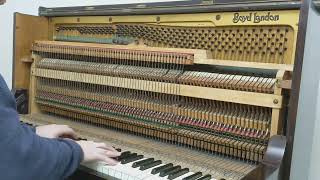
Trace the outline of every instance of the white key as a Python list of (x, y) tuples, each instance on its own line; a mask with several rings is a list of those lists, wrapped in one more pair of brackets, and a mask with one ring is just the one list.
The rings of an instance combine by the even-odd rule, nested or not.
[(124, 165), (120, 163), (115, 166), (111, 166), (105, 165), (101, 163), (96, 163), (94, 164), (86, 164), (85, 166), (89, 168), (93, 169), (99, 172), (119, 179), (128, 180), (136, 180), (135, 176), (139, 175), (138, 173), (133, 170), (135, 169), (131, 167), (129, 168), (128, 166), (133, 164), (131, 163)]
[[(143, 171), (139, 170), (139, 167), (135, 168), (132, 168), (132, 164), (134, 163), (133, 161), (132, 163), (124, 164), (119, 163), (115, 166), (111, 166), (105, 165), (101, 163), (95, 163), (85, 164), (85, 166), (91, 169), (93, 169), (101, 173), (123, 180), (165, 180), (169, 177), (168, 176), (162, 177), (159, 176), (159, 173), (155, 175), (151, 174), (152, 169), (165, 165), (163, 164), (159, 165)], [(189, 172), (175, 179), (177, 180), (181, 180), (185, 177), (187, 177), (195, 173)], [(143, 159), (136, 161), (135, 162), (136, 162), (143, 160), (148, 158), (143, 158)], [(216, 179), (211, 179), (214, 180)]]
[(194, 174), (194, 172), (189, 172), (175, 179), (176, 180), (181, 180), (186, 177), (190, 176)]
[[(175, 180), (181, 179), (180, 180), (184, 178), (185, 177), (187, 177), (195, 173), (191, 173), (189, 172), (185, 174), (174, 179)], [(165, 177), (168, 178), (168, 176)], [(188, 173), (189, 175), (187, 175)], [(191, 174), (189, 174), (189, 173), (190, 173)]]
[(151, 174), (151, 172), (153, 169), (164, 165), (165, 164), (161, 164), (157, 166), (155, 166), (153, 167), (143, 171), (139, 170), (141, 173), (142, 171), (141, 175), (137, 176), (140, 178), (144, 180), (146, 179), (150, 179), (149, 178), (158, 176), (159, 175), (155, 175)]
[(121, 176), (122, 174), (127, 175), (133, 177), (135, 177), (139, 175), (139, 172), (134, 168), (132, 168), (133, 161), (132, 163), (124, 164), (119, 163), (117, 166), (109, 167), (111, 169), (116, 172), (117, 172), (114, 177), (121, 179), (123, 177)]
[[(126, 172), (130, 172), (129, 173), (134, 175), (131, 175), (138, 179), (143, 179), (139, 176), (145, 176), (149, 175), (147, 174), (143, 171), (139, 170), (139, 167), (135, 168), (132, 167), (132, 166), (134, 162), (131, 163), (130, 163), (124, 166), (126, 168), (124, 169)], [(143, 159), (136, 161), (135, 162), (141, 161), (146, 159), (148, 158), (143, 158)]]
[(165, 177), (160, 177), (158, 173), (157, 175), (149, 176), (150, 177), (143, 179), (146, 180), (167, 180), (167, 176)]
[(155, 175), (154, 175), (150, 173), (152, 176), (148, 176), (150, 177), (143, 179), (146, 180), (167, 180), (168, 179), (168, 175), (164, 177), (160, 177), (159, 175), (161, 174), (159, 173)]

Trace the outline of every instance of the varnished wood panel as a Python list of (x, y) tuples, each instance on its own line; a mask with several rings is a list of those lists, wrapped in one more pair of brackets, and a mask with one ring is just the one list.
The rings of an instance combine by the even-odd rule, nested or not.
[[(142, 80), (132, 80), (134, 79), (116, 77), (95, 75), (91, 74), (62, 71), (50, 70), (38, 68), (32, 68), (32, 75), (34, 76), (71, 81), (79, 82), (102, 85), (117, 87), (140, 90), (154, 92), (169, 94), (174, 94), (182, 96), (200, 98), (228, 102), (260, 106), (265, 107), (278, 108), (282, 108), (282, 102), (283, 98), (279, 95), (258, 93), (223, 89), (194, 86), (174, 84), (162, 82), (157, 82)], [(167, 87), (165, 88), (157, 88), (159, 87)], [(177, 93), (178, 88), (179, 92)]]
[(40, 17), (22, 14), (20, 13), (15, 13), (14, 33), (13, 68), (13, 88), (21, 88), (28, 89), (30, 85), (30, 74), (31, 64), (26, 60), (31, 60), (31, 51), (32, 43), (36, 40), (48, 40), (48, 19), (45, 17)]

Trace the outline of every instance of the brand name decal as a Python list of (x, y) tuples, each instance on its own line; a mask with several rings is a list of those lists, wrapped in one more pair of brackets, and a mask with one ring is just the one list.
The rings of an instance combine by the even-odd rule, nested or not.
[(267, 13), (263, 15), (263, 14), (254, 13), (250, 13), (246, 15), (241, 15), (238, 13), (234, 13), (233, 23), (240, 23), (251, 22), (255, 23), (275, 21), (279, 21), (280, 19), (280, 15), (274, 14), (273, 14), (270, 12)]

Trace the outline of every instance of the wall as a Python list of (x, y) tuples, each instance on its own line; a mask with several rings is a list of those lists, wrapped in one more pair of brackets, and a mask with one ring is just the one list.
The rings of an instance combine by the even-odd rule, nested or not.
[(6, 4), (0, 7), (0, 73), (4, 78), (10, 88), (12, 85), (12, 54), (13, 40), (12, 42), (13, 36), (13, 12), (19, 12), (27, 14), (36, 15), (38, 14), (38, 6), (51, 7), (77, 6), (96, 5), (115, 4), (138, 3), (154, 2), (158, 2), (171, 1), (169, 0), (118, 0), (114, 1), (110, 0), (109, 1), (103, 0), (89, 0), (91, 1), (85, 0), (53, 0), (7, 0)]
[(320, 147), (320, 116), (319, 118), (320, 110), (320, 73), (319, 69), (320, 65), (320, 53), (319, 49), (320, 37), (319, 30), (320, 32), (320, 13), (310, 8), (308, 23), (304, 59), (302, 74), (300, 94), (294, 142), (291, 175), (291, 180), (316, 180), (320, 179), (320, 173), (319, 169), (320, 163), (320, 157), (319, 153)]
[[(312, 158), (310, 164), (309, 174), (309, 178), (310, 180), (319, 179), (320, 175), (320, 173), (318, 169), (320, 166), (320, 160), (319, 156), (320, 148), (320, 133), (315, 133), (313, 139), (312, 151), (311, 156)], [(316, 122), (314, 126), (314, 132), (318, 132), (320, 129), (320, 81), (319, 84), (318, 94), (317, 103), (318, 101), (316, 108), (317, 106), (316, 118)]]

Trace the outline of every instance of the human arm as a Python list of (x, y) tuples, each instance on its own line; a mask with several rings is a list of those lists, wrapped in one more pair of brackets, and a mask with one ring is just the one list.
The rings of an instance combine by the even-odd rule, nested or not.
[[(65, 127), (63, 128), (56, 128), (53, 130), (49, 127), (51, 126), (37, 127), (43, 130), (38, 131), (39, 135), (35, 133), (36, 130), (25, 124), (21, 124), (19, 120), (19, 115), (17, 114), (15, 100), (6, 85), (0, 74), (0, 149), (1, 154), (0, 159), (0, 172), (7, 172), (2, 174), (2, 179), (44, 179), (49, 180), (64, 179), (72, 174), (77, 168), (81, 161), (101, 161), (112, 165), (118, 163), (109, 158), (121, 155), (113, 149), (103, 144), (86, 141), (74, 142), (76, 141), (56, 137), (73, 134), (75, 133), (65, 126), (55, 126), (58, 127)], [(52, 138), (44, 138), (46, 135)]]
[(71, 140), (61, 139), (53, 139), (43, 138), (34, 133), (34, 131), (29, 126), (23, 125), (19, 122), (19, 117), (16, 110), (16, 106), (14, 98), (7, 87), (2, 77), (0, 75), (0, 147), (1, 151), (0, 162), (0, 172), (5, 172), (2, 179), (49, 179), (64, 179), (73, 173), (83, 159), (83, 154), (82, 149), (79, 144)]
[(18, 120), (18, 116), (14, 109), (2, 107), (0, 107), (0, 112), (1, 116), (0, 125), (1, 129), (0, 134), (0, 145), (2, 154), (0, 157), (0, 172), (6, 172), (6, 179), (45, 179), (49, 177), (53, 179), (63, 179), (72, 174), (81, 162), (83, 157), (83, 153), (81, 148), (78, 144), (71, 140), (59, 139), (53, 139), (43, 138), (35, 134), (29, 127), (21, 126)]
[[(120, 153), (116, 151), (113, 147), (109, 146), (104, 143), (98, 143), (91, 141), (77, 141), (77, 142), (80, 146), (83, 151), (84, 156), (83, 158), (83, 162), (89, 162), (100, 161), (105, 163), (109, 165), (113, 165), (118, 164), (116, 163), (118, 162), (111, 158), (114, 157), (120, 156)], [(48, 125), (40, 126), (36, 127), (36, 132), (39, 136), (47, 138), (59, 138), (63, 137), (67, 138), (78, 139), (77, 135), (73, 129), (66, 125), (62, 125), (50, 124), (52, 125)]]

